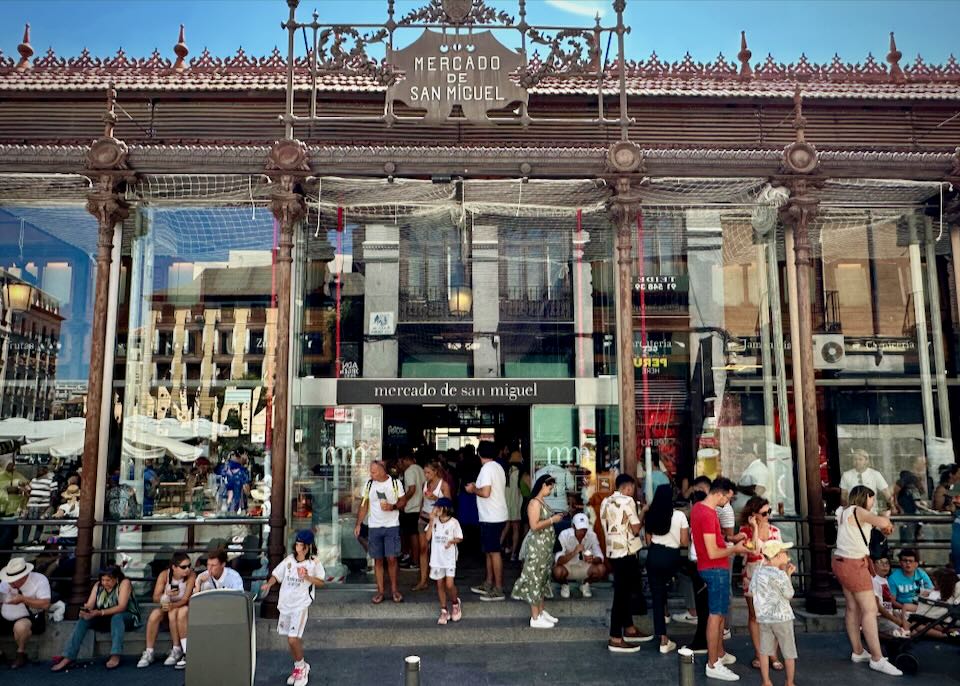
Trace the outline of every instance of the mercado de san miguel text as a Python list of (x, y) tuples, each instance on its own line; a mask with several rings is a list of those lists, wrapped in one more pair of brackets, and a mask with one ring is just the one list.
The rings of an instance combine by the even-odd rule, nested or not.
[[(730, 35), (730, 52), (709, 63), (625, 59), (625, 0), (616, 0), (604, 20), (566, 27), (530, 25), (523, 0), (514, 16), (476, 0), (435, 0), (404, 16), (385, 0), (376, 25), (330, 25), (291, 0), (277, 3), (277, 49), (271, 55), (220, 57), (188, 48), (184, 29), (153, 56), (58, 56), (28, 25), (18, 46), (0, 57), (0, 448), (13, 463), (0, 472), (0, 487), (49, 469), (62, 481), (79, 474), (81, 489), (75, 556), (57, 582), (75, 601), (85, 599), (91, 574), (105, 557), (125, 559), (131, 578), (150, 579), (151, 564), (175, 548), (202, 552), (215, 539), (237, 548), (243, 574), (256, 577), (281, 559), (295, 529), (313, 528), (330, 581), (350, 583), (367, 565), (353, 531), (370, 462), (414, 451), (455, 456), (484, 439), (520, 452), (529, 470), (556, 463), (575, 473), (577, 501), (590, 513), (618, 472), (646, 474), (658, 464), (681, 492), (697, 475), (724, 476), (771, 499), (780, 528), (801, 547), (801, 589), (812, 611), (830, 612), (835, 588), (829, 567), (833, 512), (854, 485), (869, 484), (898, 523), (893, 544), (917, 543), (930, 565), (945, 562), (950, 538), (949, 489), (959, 449), (951, 434), (960, 412), (960, 66), (905, 59), (892, 34), (876, 36), (878, 54), (856, 63), (756, 58), (747, 35)], [(30, 522), (14, 489), (0, 505), (0, 557), (42, 555), (45, 521)]]

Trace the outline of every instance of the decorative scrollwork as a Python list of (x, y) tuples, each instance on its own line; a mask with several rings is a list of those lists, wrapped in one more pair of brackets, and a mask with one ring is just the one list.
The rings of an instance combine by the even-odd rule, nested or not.
[(581, 29), (563, 29), (550, 36), (531, 27), (526, 33), (532, 43), (548, 47), (549, 51), (546, 57), (541, 59), (538, 53), (529, 61), (526, 69), (520, 79), (520, 84), (527, 88), (534, 86), (547, 76), (564, 77), (596, 72), (600, 57), (600, 49), (594, 32)]
[[(433, 24), (448, 23), (468, 25), (488, 25), (495, 24), (510, 25), (514, 24), (514, 18), (505, 12), (488, 6), (483, 0), (431, 0), (428, 5), (411, 11), (397, 22), (399, 26), (423, 23)], [(469, 4), (469, 8), (465, 13), (463, 8)]]
[(362, 33), (351, 27), (340, 25), (322, 30), (319, 34), (317, 41), (317, 69), (321, 72), (358, 75), (366, 76), (385, 86), (391, 85), (398, 79), (398, 75), (386, 60), (379, 61), (370, 57), (367, 52), (368, 46), (385, 43), (389, 35), (388, 29), (383, 28), (371, 33)]

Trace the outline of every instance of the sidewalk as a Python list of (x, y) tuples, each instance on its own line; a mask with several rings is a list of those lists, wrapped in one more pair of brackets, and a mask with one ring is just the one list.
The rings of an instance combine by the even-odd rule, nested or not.
[[(642, 683), (646, 686), (678, 685), (678, 667), (676, 653), (661, 657), (652, 644), (646, 644), (639, 654), (611, 655), (602, 640), (585, 642), (566, 642), (560, 647), (550, 647), (548, 643), (487, 646), (482, 645), (420, 648), (416, 652), (422, 659), (421, 683), (425, 686), (453, 684), (504, 686), (515, 684), (546, 686), (610, 686)], [(960, 648), (932, 643), (920, 646), (921, 670), (919, 676), (896, 678), (879, 675), (863, 665), (849, 663), (849, 650), (844, 636), (835, 634), (802, 634), (797, 636), (800, 656), (797, 680), (799, 684), (822, 683), (829, 679), (847, 686), (880, 686), (898, 684), (913, 686), (941, 686), (959, 681)], [(403, 658), (413, 652), (400, 647), (307, 651), (307, 658), (312, 666), (310, 685), (346, 686), (372, 684), (397, 685), (403, 684)], [(0, 666), (3, 682), (25, 686), (44, 686), (59, 683), (81, 686), (100, 686), (111, 683), (135, 683), (139, 686), (182, 686), (185, 674), (157, 665), (138, 671), (129, 657), (115, 673), (106, 672), (100, 662), (59, 675), (52, 674), (41, 663), (13, 673)], [(283, 684), (291, 668), (289, 655), (276, 651), (259, 653), (256, 684), (265, 686)], [(742, 678), (739, 684), (759, 685), (759, 673), (749, 667), (748, 639), (743, 634), (728, 642), (729, 651), (741, 659), (733, 668)], [(717, 686), (725, 682), (704, 679), (703, 670), (704, 656), (697, 656), (695, 684)], [(777, 673), (773, 683), (781, 686), (784, 677)]]

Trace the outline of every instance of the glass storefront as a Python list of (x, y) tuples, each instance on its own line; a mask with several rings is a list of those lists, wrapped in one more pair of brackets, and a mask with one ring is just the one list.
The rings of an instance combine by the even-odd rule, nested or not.
[(290, 464), (292, 489), (288, 495), (296, 526), (311, 521), (321, 535), (323, 561), (338, 579), (366, 566), (366, 555), (352, 537), (359, 493), (367, 479), (370, 459), (386, 459), (391, 466), (400, 455), (415, 450), (421, 463), (441, 458), (461, 485), (472, 479), (474, 450), (481, 440), (493, 441), (506, 459), (516, 449), (530, 473), (552, 463), (579, 475), (582, 489), (591, 489), (595, 474), (619, 463), (616, 410), (615, 309), (613, 230), (603, 210), (603, 190), (591, 183), (450, 182), (373, 182), (324, 178), (316, 184), (308, 218), (297, 241), (295, 310), (294, 451)]

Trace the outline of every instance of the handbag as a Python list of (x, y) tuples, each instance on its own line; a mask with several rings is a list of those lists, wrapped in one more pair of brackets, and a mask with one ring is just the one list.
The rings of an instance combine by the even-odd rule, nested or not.
[(870, 552), (864, 559), (865, 559), (867, 565), (868, 571), (872, 577), (876, 576), (876, 570), (873, 558), (873, 550), (870, 544), (873, 539), (873, 534), (877, 530), (872, 528), (871, 541), (868, 541), (862, 530), (857, 514), (856, 505), (853, 509), (853, 514), (857, 529), (864, 543)]

